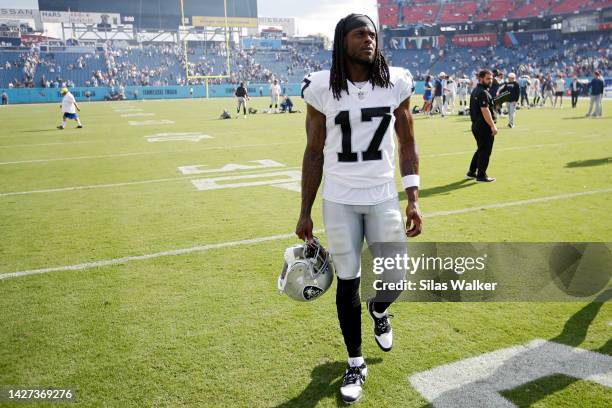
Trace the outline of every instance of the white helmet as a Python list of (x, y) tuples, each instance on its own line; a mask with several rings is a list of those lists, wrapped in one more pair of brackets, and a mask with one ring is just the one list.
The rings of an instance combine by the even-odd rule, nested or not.
[(315, 299), (324, 293), (331, 286), (333, 279), (334, 269), (331, 256), (320, 243), (318, 238), (314, 237), (312, 241), (307, 241), (303, 244), (290, 247), (285, 250), (284, 257), (285, 261), (283, 269), (278, 279), (277, 285), (280, 293), (285, 293), (291, 298), (300, 301), (310, 301)]

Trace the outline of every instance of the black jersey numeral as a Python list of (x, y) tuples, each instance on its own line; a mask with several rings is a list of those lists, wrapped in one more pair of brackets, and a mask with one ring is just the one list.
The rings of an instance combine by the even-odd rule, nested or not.
[(304, 84), (301, 89), (301, 96), (303, 100), (304, 98), (304, 92), (308, 87), (311, 83), (311, 80), (307, 79), (309, 78), (304, 78), (302, 82)]
[[(362, 122), (369, 122), (375, 117), (381, 117), (382, 119), (366, 151), (361, 152), (363, 161), (382, 160), (382, 153), (379, 148), (391, 122), (391, 111), (390, 107), (375, 107), (371, 108), (361, 108), (361, 118)], [(338, 153), (338, 161), (343, 162), (358, 162), (358, 157), (357, 153), (353, 152), (351, 142), (352, 132), (349, 117), (349, 111), (340, 111), (334, 121), (336, 125), (340, 125), (342, 134), (342, 151)]]

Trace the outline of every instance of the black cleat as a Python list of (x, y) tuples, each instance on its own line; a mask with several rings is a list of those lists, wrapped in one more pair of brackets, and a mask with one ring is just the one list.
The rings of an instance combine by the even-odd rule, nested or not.
[(475, 180), (478, 182), (483, 182), (487, 183), (494, 182), (497, 180), (493, 177), (483, 176), (485, 177), (479, 177)]
[(373, 307), (374, 303), (372, 299), (367, 300), (367, 311), (374, 324), (374, 335), (376, 342), (381, 349), (386, 352), (391, 351), (393, 344), (393, 334), (391, 326), (389, 320), (389, 315), (386, 311), (384, 316), (379, 318), (374, 315), (374, 311)]
[(77, 128), (80, 129), (84, 127), (82, 125), (78, 125)]
[(477, 178), (477, 174), (474, 172), (468, 171), (468, 173), (466, 175), (467, 178), (470, 179), (475, 179)]
[(363, 390), (362, 388), (367, 376), (367, 367), (365, 363), (360, 366), (352, 367), (348, 367), (345, 372), (343, 382), (340, 388), (342, 399), (345, 403), (350, 404), (357, 402), (363, 397)]

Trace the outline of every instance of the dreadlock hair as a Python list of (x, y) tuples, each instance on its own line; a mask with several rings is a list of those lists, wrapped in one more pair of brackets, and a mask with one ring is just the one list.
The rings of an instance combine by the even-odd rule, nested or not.
[[(356, 14), (350, 14), (339, 21), (335, 28), (332, 61), (332, 65), (330, 71), (330, 80), (329, 87), (332, 91), (334, 98), (340, 101), (342, 94), (342, 90), (348, 92), (345, 41), (345, 29), (347, 22), (353, 18), (362, 15)], [(376, 32), (376, 44), (374, 62), (371, 64), (369, 81), (372, 83), (372, 87), (377, 86), (387, 88), (393, 85), (390, 80), (389, 68), (385, 58), (381, 53), (378, 41), (378, 34), (373, 21), (372, 24)]]

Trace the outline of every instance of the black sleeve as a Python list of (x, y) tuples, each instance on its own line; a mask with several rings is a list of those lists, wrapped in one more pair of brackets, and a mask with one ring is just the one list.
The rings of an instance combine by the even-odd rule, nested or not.
[(489, 101), (486, 93), (482, 91), (478, 91), (475, 97), (476, 100), (476, 104), (480, 107), (489, 107)]
[(513, 89), (513, 102), (515, 102), (519, 100), (520, 96), (520, 89), (518, 85), (515, 85)]

